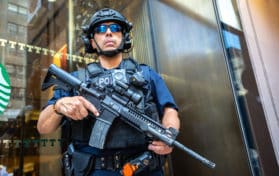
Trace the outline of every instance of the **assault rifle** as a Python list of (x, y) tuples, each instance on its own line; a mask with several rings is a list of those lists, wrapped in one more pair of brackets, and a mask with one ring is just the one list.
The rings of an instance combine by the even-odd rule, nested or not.
[(77, 90), (81, 96), (85, 97), (88, 100), (100, 111), (100, 116), (96, 118), (96, 121), (93, 127), (88, 145), (102, 149), (104, 148), (106, 137), (110, 127), (115, 118), (120, 118), (127, 123), (149, 137), (153, 139), (157, 139), (164, 142), (168, 145), (177, 147), (183, 151), (187, 153), (194, 158), (200, 161), (207, 166), (211, 168), (215, 168), (215, 163), (212, 162), (175, 140), (178, 133), (174, 128), (166, 128), (156, 121), (152, 119), (143, 113), (141, 113), (135, 109), (131, 108), (128, 103), (132, 101), (136, 104), (140, 101), (141, 95), (134, 90), (130, 89), (128, 85), (120, 81), (116, 81), (116, 85), (114, 88), (115, 93), (111, 95), (107, 95), (102, 88), (89, 85), (63, 70), (52, 64), (49, 68), (46, 76), (44, 81), (42, 85), (42, 90), (45, 90), (54, 85), (59, 86), (65, 89), (73, 88)]

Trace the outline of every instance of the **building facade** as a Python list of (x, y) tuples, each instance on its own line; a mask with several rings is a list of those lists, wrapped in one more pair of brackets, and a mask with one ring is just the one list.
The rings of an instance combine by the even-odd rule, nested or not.
[(67, 71), (73, 71), (96, 60), (96, 56), (85, 53), (83, 43), (81, 39), (82, 31), (81, 27), (86, 24), (95, 11), (104, 7), (114, 8), (124, 14), (133, 24), (132, 36), (133, 50), (127, 55), (154, 68), (163, 77), (174, 96), (179, 108), (179, 114), (181, 121), (181, 130), (177, 139), (186, 146), (216, 163), (216, 168), (210, 169), (186, 153), (177, 149), (169, 156), (165, 166), (165, 173), (169, 176), (201, 175), (232, 176), (272, 176), (279, 175), (279, 130), (278, 69), (279, 60), (277, 59), (279, 31), (279, 2), (259, 0), (255, 1), (249, 0), (240, 1), (234, 0), (107, 0), (34, 0), (25, 1), (8, 0), (0, 2), (0, 89), (0, 173), (5, 171), (14, 175), (62, 175), (61, 164), (61, 156), (66, 147), (63, 128), (50, 135), (41, 135), (37, 132), (36, 125), (40, 111), (51, 96), (52, 90), (41, 91), (41, 86), (49, 66), (53, 63)]

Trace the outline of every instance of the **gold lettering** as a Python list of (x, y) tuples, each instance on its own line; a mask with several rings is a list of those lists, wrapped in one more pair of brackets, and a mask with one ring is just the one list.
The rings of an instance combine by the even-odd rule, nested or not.
[(86, 62), (84, 63), (88, 63), (88, 58), (86, 58), (84, 56), (83, 60)]
[(28, 52), (32, 52), (32, 49), (35, 48), (31, 45), (29, 45), (27, 44), (26, 46), (28, 50)]
[(8, 41), (4, 39), (0, 39), (1, 46), (6, 46), (7, 42)]
[(4, 140), (2, 141), (4, 145), (4, 148), (9, 148), (11, 143), (11, 140)]
[(18, 43), (14, 41), (9, 41), (10, 46), (11, 48), (15, 48), (15, 45)]
[(78, 58), (79, 62), (82, 62), (83, 58), (81, 57)]
[(19, 43), (18, 41), (19, 48), (20, 50), (24, 50), (25, 44), (23, 43)]
[(42, 48), (43, 52), (44, 55), (48, 55), (48, 49), (44, 48)]
[(61, 52), (57, 52), (55, 55), (57, 58), (62, 59), (62, 55)]
[(34, 46), (35, 49), (37, 54), (40, 54), (40, 52), (42, 48), (37, 46)]
[(77, 59), (80, 60), (83, 58), (80, 56), (76, 56)]
[(53, 50), (49, 50), (50, 53), (52, 57), (55, 55), (55, 51)]
[(41, 54), (46, 55), (50, 54), (50, 56), (54, 56), (60, 59), (62, 59), (64, 55), (66, 55), (65, 56), (67, 60), (71, 60), (80, 62), (84, 61), (86, 63), (90, 63), (88, 62), (94, 61), (94, 59), (82, 57), (83, 56), (74, 55), (68, 54), (70, 53), (62, 54), (64, 53), (58, 52), (56, 54), (56, 51), (47, 49), (48, 48), (44, 48), (37, 46), (27, 44), (14, 41), (7, 40), (2, 38), (0, 38), (0, 45), (3, 47), (7, 46), (8, 43), (10, 46), (10, 48), (16, 48), (16, 45), (18, 45), (19, 49), (23, 51), (23, 50), (27, 49), (27, 51), (31, 53), (31, 52), (35, 52), (37, 54)]
[(72, 54), (72, 59), (75, 60), (77, 59), (77, 56), (73, 55)]
[(21, 140), (14, 140), (15, 146), (15, 148), (19, 148), (21, 143)]

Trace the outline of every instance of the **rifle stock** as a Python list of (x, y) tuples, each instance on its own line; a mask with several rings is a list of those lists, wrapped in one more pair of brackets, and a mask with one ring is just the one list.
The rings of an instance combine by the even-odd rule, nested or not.
[(104, 148), (106, 136), (112, 123), (115, 118), (119, 117), (127, 123), (148, 136), (155, 139), (158, 139), (166, 143), (167, 145), (176, 147), (187, 153), (194, 158), (200, 161), (207, 166), (211, 168), (215, 168), (216, 164), (183, 145), (179, 142), (175, 140), (176, 136), (172, 133), (173, 129), (163, 127), (160, 123), (141, 113), (136, 110), (126, 106), (122, 101), (119, 101), (119, 97), (110, 96), (105, 94), (97, 89), (93, 87), (87, 89), (87, 85), (80, 80), (63, 70), (59, 68), (52, 64), (49, 68), (47, 75), (44, 81), (42, 87), (42, 91), (53, 85), (62, 84), (69, 86), (78, 90), (80, 94), (90, 101), (90, 102), (96, 106), (96, 103), (102, 110), (101, 115), (97, 118), (93, 128), (90, 135), (89, 145), (102, 149)]

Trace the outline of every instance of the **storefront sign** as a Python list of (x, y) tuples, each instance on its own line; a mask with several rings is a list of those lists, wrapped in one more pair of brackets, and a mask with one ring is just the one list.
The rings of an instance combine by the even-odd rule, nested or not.
[[(8, 104), (10, 99), (11, 89), (9, 76), (6, 71), (5, 67), (1, 64), (0, 65), (0, 115), (2, 115), (6, 108)], [(1, 117), (0, 119), (1, 121)]]

